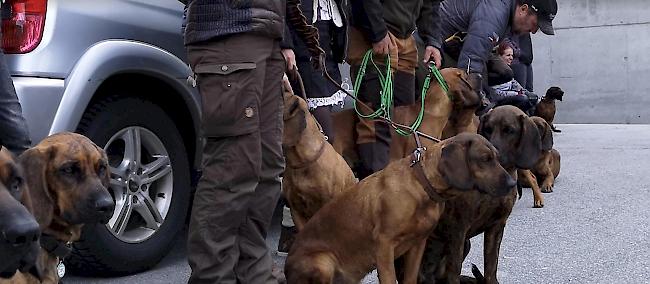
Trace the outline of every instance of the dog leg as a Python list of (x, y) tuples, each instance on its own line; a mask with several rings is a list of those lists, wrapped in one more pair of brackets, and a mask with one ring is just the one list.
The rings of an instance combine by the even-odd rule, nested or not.
[(447, 283), (454, 284), (460, 283), (460, 277), (464, 255), (465, 247), (466, 236), (466, 232), (462, 232), (449, 237), (447, 247), (447, 253), (445, 261), (445, 270)]
[(409, 250), (405, 253), (405, 264), (404, 268), (405, 272), (404, 277), (404, 283), (414, 284), (417, 283), (418, 276), (423, 254), (426, 244), (426, 238), (423, 238), (420, 242), (415, 245)]
[(545, 175), (541, 188), (541, 192), (548, 193), (554, 192), (553, 191), (554, 179), (554, 175), (550, 168), (551, 167), (545, 167), (543, 174), (544, 175)]
[(302, 230), (304, 227), (306, 222), (306, 218), (297, 213), (293, 210), (291, 210), (291, 215), (294, 223), (298, 232), (302, 231)]
[(376, 256), (376, 262), (378, 273), (379, 279), (381, 284), (394, 284), (397, 282), (394, 262), (395, 258), (394, 250), (395, 248), (390, 240), (380, 238), (378, 241), (378, 250)]
[(484, 234), (484, 262), (485, 282), (483, 283), (490, 284), (494, 284), (498, 283), (497, 278), (497, 271), (499, 256), (500, 247), (502, 239), (505, 226), (505, 222), (497, 224), (488, 229)]
[(533, 192), (534, 200), (534, 208), (542, 208), (544, 205), (544, 198), (542, 194), (542, 192), (537, 182), (537, 180), (532, 171), (528, 170), (519, 170), (522, 174), (521, 173), (520, 177), (525, 179), (528, 184), (530, 185)]

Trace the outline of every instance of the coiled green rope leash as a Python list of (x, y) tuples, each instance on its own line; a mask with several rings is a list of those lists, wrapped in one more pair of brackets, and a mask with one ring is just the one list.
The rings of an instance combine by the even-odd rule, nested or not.
[[(367, 115), (360, 112), (357, 106), (357, 100), (353, 101), (355, 111), (359, 117), (367, 119), (373, 119), (382, 118), (392, 122), (391, 111), (393, 104), (393, 83), (392, 78), (390, 56), (386, 56), (386, 71), (383, 75), (380, 69), (373, 60), (373, 52), (371, 48), (365, 54), (354, 84), (354, 96), (358, 98), (358, 92), (361, 86), (361, 83), (365, 75), (369, 61), (377, 72), (379, 79), (381, 88), (380, 107), (372, 113)], [(421, 125), (424, 113), (426, 95), (430, 87), (432, 73), (445, 93), (449, 96), (448, 86), (442, 75), (434, 64), (429, 64), (429, 73), (425, 79), (421, 93), (421, 108), (416, 119), (410, 127), (411, 131), (406, 131), (395, 127), (396, 132), (403, 136), (407, 136), (418, 129)]]

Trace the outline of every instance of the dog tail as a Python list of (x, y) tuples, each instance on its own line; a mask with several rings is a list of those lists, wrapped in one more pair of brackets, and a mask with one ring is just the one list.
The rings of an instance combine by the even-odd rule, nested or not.
[(472, 263), (472, 267), (471, 270), (476, 280), (476, 283), (485, 283), (485, 280), (483, 275), (479, 269), (476, 265)]

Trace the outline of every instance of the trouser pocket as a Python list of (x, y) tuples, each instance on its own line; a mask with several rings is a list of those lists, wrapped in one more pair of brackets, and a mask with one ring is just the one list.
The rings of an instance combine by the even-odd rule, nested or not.
[(197, 65), (194, 71), (197, 76), (197, 80), (202, 99), (202, 128), (204, 137), (223, 137), (247, 134), (257, 130), (259, 126), (259, 99), (256, 94), (262, 86), (261, 80), (255, 80), (257, 67), (255, 63), (211, 63)]

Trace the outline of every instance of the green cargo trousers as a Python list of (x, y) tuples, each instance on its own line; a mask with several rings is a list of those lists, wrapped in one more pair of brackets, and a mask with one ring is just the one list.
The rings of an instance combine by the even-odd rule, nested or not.
[(271, 275), (272, 260), (265, 241), (275, 207), (280, 196), (281, 186), (280, 176), (284, 169), (284, 160), (281, 146), (283, 125), (282, 114), (283, 102), (281, 85), (285, 64), (279, 45), (279, 40), (251, 34), (236, 34), (199, 44), (188, 46), (188, 55), (191, 67), (194, 71), (202, 98), (202, 134), (205, 138), (202, 162), (203, 175), (199, 181), (192, 208), (188, 240), (188, 261), (192, 270), (189, 283), (278, 283)]

